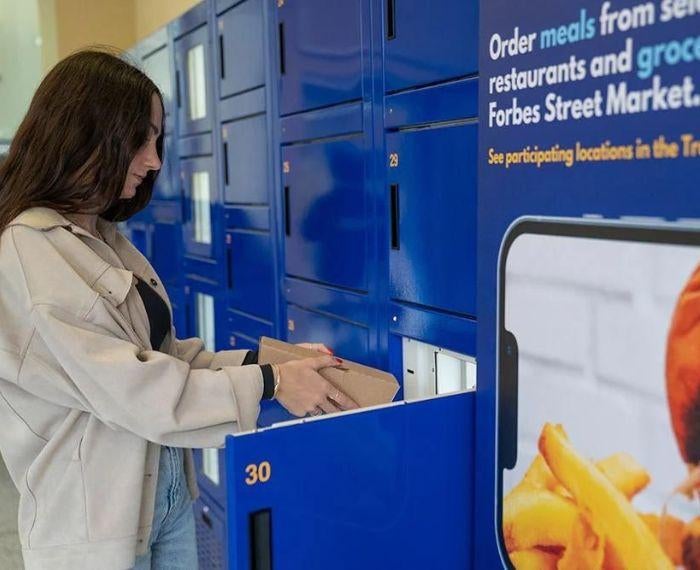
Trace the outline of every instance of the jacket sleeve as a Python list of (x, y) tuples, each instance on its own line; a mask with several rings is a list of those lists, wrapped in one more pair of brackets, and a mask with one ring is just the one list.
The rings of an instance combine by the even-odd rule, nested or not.
[(200, 338), (176, 339), (174, 327), (171, 331), (173, 341), (173, 345), (171, 351), (177, 358), (185, 362), (189, 363), (191, 368), (197, 369), (206, 368), (215, 369), (226, 366), (241, 366), (249, 350), (223, 350), (215, 353), (205, 350), (203, 342)]
[(127, 430), (158, 444), (182, 447), (222, 447), (226, 434), (255, 428), (263, 389), (262, 371), (258, 365), (233, 367), (224, 364), (219, 367), (214, 354), (207, 368), (193, 368), (187, 361), (156, 351), (146, 351), (95, 322), (89, 315), (82, 318), (53, 305), (34, 305), (31, 315), (35, 333), (26, 353), (18, 383), (29, 391), (51, 401), (73, 401), (75, 407), (92, 413), (109, 425)]

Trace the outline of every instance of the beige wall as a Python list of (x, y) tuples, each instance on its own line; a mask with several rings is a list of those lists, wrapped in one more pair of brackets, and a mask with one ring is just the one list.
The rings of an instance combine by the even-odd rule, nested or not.
[(133, 45), (136, 41), (135, 28), (134, 8), (132, 2), (125, 0), (55, 0), (56, 27), (58, 59), (62, 58), (80, 48), (90, 45), (103, 44), (125, 49)]
[(193, 6), (199, 3), (199, 0), (133, 0), (135, 12), (135, 35), (136, 41), (142, 39), (186, 11)]
[(126, 49), (197, 4), (201, 0), (39, 0), (40, 12), (46, 21), (53, 17), (55, 24), (53, 31), (50, 25), (42, 25), (44, 36), (55, 35), (51, 40), (56, 47), (52, 53), (45, 54), (45, 69), (51, 67), (55, 62), (82, 47), (98, 44), (114, 46), (121, 49)]

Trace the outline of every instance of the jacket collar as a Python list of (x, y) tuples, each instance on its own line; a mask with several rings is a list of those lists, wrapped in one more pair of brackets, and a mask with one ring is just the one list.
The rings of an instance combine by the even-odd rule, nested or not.
[[(75, 223), (70, 221), (63, 215), (55, 210), (45, 207), (34, 207), (26, 210), (20, 214), (7, 225), (10, 226), (18, 225), (27, 226), (42, 231), (47, 231), (59, 227), (69, 228), (73, 233), (95, 238), (91, 234)], [(115, 237), (117, 229), (115, 223), (99, 218), (97, 222), (98, 229), (108, 242), (111, 242)]]

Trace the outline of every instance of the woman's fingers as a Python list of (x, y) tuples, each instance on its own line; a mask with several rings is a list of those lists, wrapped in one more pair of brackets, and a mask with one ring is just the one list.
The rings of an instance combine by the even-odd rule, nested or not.
[(324, 354), (333, 355), (333, 350), (329, 348), (322, 343), (300, 343), (296, 345), (307, 349), (316, 351)]
[(336, 405), (338, 409), (343, 410), (358, 409), (359, 405), (351, 398), (336, 388), (333, 388), (327, 398)]
[(326, 356), (321, 356), (307, 359), (315, 371), (318, 371), (324, 368), (338, 366), (344, 362), (340, 359), (329, 355), (324, 355)]

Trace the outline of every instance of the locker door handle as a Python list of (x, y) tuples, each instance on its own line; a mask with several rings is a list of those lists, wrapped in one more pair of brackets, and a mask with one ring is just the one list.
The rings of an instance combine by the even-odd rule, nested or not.
[(226, 240), (227, 244), (226, 252), (227, 260), (227, 284), (229, 290), (233, 289), (233, 248), (232, 243), (231, 234), (227, 234)]
[(250, 514), (249, 522), (250, 544), (250, 570), (272, 570), (273, 566), (272, 561), (271, 526), (271, 510), (267, 509)]
[(280, 74), (283, 75), (286, 73), (286, 54), (284, 22), (280, 22), (278, 27), (279, 29), (279, 60)]
[(223, 143), (223, 153), (222, 157), (224, 173), (224, 183), (227, 188), (229, 185), (229, 179), (228, 156), (228, 144), (225, 140)]
[(180, 74), (179, 70), (176, 70), (176, 93), (177, 107), (180, 108), (181, 106), (181, 99)]
[(219, 43), (220, 65), (220, 78), (223, 79), (225, 78), (225, 74), (224, 53), (224, 44), (223, 35), (219, 33)]
[(290, 187), (285, 185), (284, 190), (284, 213), (285, 233), (286, 237), (291, 235), (290, 196)]
[(391, 213), (391, 248), (394, 250), (400, 250), (400, 222), (399, 199), (399, 184), (391, 184), (390, 187)]
[(202, 512), (201, 515), (202, 520), (209, 528), (213, 528), (213, 523), (210, 516), (205, 512)]
[(387, 40), (392, 40), (396, 38), (396, 8), (395, 4), (396, 0), (386, 0), (387, 35)]

